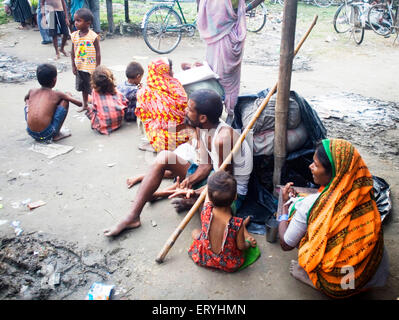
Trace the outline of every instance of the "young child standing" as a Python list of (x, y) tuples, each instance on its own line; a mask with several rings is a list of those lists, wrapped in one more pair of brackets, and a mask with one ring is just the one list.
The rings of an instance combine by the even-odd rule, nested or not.
[(82, 92), (83, 103), (83, 107), (81, 111), (88, 110), (88, 97), (91, 92), (91, 74), (94, 72), (95, 68), (101, 64), (101, 57), (99, 41), (99, 36), (89, 28), (93, 20), (93, 15), (89, 9), (85, 8), (81, 8), (75, 12), (74, 17), (75, 24), (77, 31), (73, 32), (71, 36), (72, 44), (72, 52), (71, 56), (72, 64), (72, 70), (76, 78), (76, 90)]
[(132, 61), (127, 67), (125, 72), (127, 79), (124, 83), (118, 86), (118, 90), (124, 95), (128, 102), (127, 109), (126, 107), (124, 119), (129, 122), (130, 121), (137, 121), (137, 115), (136, 117), (135, 112), (137, 101), (137, 90), (139, 89), (140, 85), (144, 72), (143, 67), (138, 62)]
[(256, 240), (246, 231), (246, 226), (249, 222), (249, 217), (244, 220), (238, 217), (233, 217), (231, 206), (236, 197), (237, 183), (233, 176), (224, 171), (219, 171), (208, 177), (208, 193), (201, 214), (201, 218), (202, 230), (196, 229), (191, 233), (194, 240), (188, 252), (193, 261), (200, 266), (220, 269), (230, 273), (236, 271), (245, 263), (245, 250), (256, 246)]
[(25, 119), (27, 123), (27, 133), (37, 141), (47, 141), (51, 140), (56, 141), (71, 135), (61, 133), (60, 130), (68, 112), (69, 101), (81, 107), (82, 103), (67, 94), (52, 90), (56, 83), (57, 79), (57, 71), (56, 67), (50, 64), (42, 64), (37, 67), (36, 76), (42, 88), (36, 89), (31, 89), (25, 97)]
[(92, 104), (88, 109), (86, 113), (91, 122), (92, 129), (98, 131), (99, 133), (107, 135), (121, 127), (124, 114), (124, 110), (127, 105), (127, 101), (123, 95), (116, 88), (114, 77), (111, 71), (104, 66), (98, 66), (94, 71), (92, 75), (92, 84), (93, 88), (92, 93)]

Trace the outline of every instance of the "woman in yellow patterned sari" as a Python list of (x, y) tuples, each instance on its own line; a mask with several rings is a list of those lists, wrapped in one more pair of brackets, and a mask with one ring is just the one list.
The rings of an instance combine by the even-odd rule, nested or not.
[(169, 150), (173, 151), (179, 145), (189, 140), (189, 130), (184, 128), (184, 124), (185, 110), (187, 106), (187, 95), (182, 85), (173, 75), (171, 61), (165, 58), (160, 58), (151, 62), (148, 67), (147, 85), (137, 91), (137, 106), (135, 112), (136, 116), (141, 120), (144, 126), (145, 132), (150, 144), (156, 152), (164, 150)]
[(292, 260), (291, 267), (291, 274), (298, 279), (334, 298), (344, 298), (373, 287), (380, 287), (385, 284), (388, 274), (388, 257), (384, 246), (380, 214), (374, 201), (372, 176), (357, 150), (347, 141), (339, 139), (322, 140), (317, 147), (310, 169), (315, 183), (321, 186), (318, 193), (303, 198), (295, 197), (296, 193), (290, 182), (282, 189), (284, 205), (279, 227), (280, 244), (283, 250), (290, 250), (298, 246), (298, 262)]

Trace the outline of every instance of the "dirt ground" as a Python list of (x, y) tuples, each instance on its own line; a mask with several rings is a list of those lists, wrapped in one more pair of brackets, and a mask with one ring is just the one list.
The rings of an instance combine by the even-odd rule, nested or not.
[[(146, 171), (153, 158), (152, 154), (137, 150), (141, 135), (136, 125), (127, 123), (119, 130), (106, 137), (92, 132), (88, 119), (76, 111), (77, 107), (71, 106), (65, 125), (72, 131), (72, 136), (58, 143), (73, 147), (73, 151), (52, 159), (29, 150), (34, 141), (26, 134), (23, 112), (23, 98), (29, 89), (38, 86), (36, 80), (19, 83), (3, 83), (0, 87), (0, 118), (2, 122), (0, 130), (0, 226), (1, 239), (0, 264), (1, 274), (0, 299), (84, 299), (92, 283), (96, 281), (115, 285), (114, 299), (198, 299), (202, 300), (225, 299), (278, 299), (328, 299), (322, 294), (292, 278), (289, 273), (290, 260), (297, 258), (297, 251), (283, 252), (277, 243), (266, 243), (265, 236), (255, 235), (262, 254), (256, 263), (239, 273), (228, 274), (197, 267), (187, 255), (192, 230), (200, 225), (198, 217), (194, 217), (180, 236), (162, 264), (156, 264), (155, 259), (169, 237), (183, 218), (184, 214), (176, 214), (168, 199), (145, 206), (142, 216), (142, 227), (126, 232), (114, 239), (106, 238), (102, 232), (127, 214), (138, 187), (126, 188), (126, 178)], [(328, 130), (328, 137), (341, 137), (349, 139), (357, 146), (373, 174), (386, 180), (391, 186), (393, 206), (391, 214), (384, 222), (384, 237), (390, 260), (390, 275), (387, 286), (359, 296), (364, 299), (397, 299), (399, 295), (398, 205), (399, 189), (398, 112), (399, 92), (397, 88), (399, 44), (392, 45), (393, 39), (380, 38), (367, 30), (363, 45), (357, 46), (346, 36), (337, 36), (332, 30), (321, 37), (310, 37), (304, 45), (295, 61), (291, 87), (313, 104), (316, 110), (323, 105), (327, 110), (327, 115), (322, 117)], [(273, 86), (278, 77), (279, 25), (268, 24), (259, 34), (248, 34), (242, 70), (242, 93), (254, 93)], [(39, 32), (16, 30), (17, 23), (0, 26), (0, 52), (33, 63), (51, 62), (55, 52), (51, 45), (41, 45)], [(149, 50), (141, 37), (111, 37), (101, 42), (102, 63), (113, 70), (118, 82), (124, 81), (124, 68), (128, 62), (134, 59), (145, 65), (157, 55)], [(182, 62), (204, 61), (205, 45), (197, 36), (193, 39), (184, 39), (176, 50), (169, 55), (177, 67)], [(60, 62), (67, 66), (67, 70), (59, 73), (57, 89), (78, 94), (74, 89), (74, 77), (70, 68), (70, 59), (63, 57)], [(355, 107), (359, 103), (367, 104), (366, 110), (382, 110), (381, 119), (372, 115), (365, 120)], [(25, 203), (39, 200), (46, 201), (45, 205), (29, 212)], [(297, 41), (307, 26), (297, 25)], [(334, 116), (328, 115), (328, 107), (338, 108)]]

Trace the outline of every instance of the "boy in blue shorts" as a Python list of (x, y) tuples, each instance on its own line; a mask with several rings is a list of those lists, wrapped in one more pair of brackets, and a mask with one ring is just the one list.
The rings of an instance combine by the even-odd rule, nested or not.
[(42, 64), (37, 67), (36, 76), (42, 88), (36, 89), (30, 89), (25, 98), (25, 119), (27, 123), (27, 131), (29, 135), (37, 141), (56, 141), (71, 135), (62, 133), (61, 134), (60, 130), (68, 112), (69, 102), (82, 107), (82, 103), (65, 93), (52, 90), (56, 83), (57, 79), (57, 71), (56, 67), (50, 64)]

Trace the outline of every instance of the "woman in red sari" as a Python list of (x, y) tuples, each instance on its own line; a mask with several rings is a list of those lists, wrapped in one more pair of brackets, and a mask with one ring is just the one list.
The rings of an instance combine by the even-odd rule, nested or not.
[(164, 150), (169, 150), (173, 151), (179, 145), (186, 142), (190, 139), (190, 133), (189, 129), (184, 129), (184, 118), (188, 100), (186, 92), (181, 84), (173, 75), (171, 61), (165, 58), (160, 58), (151, 62), (148, 67), (147, 84), (137, 92), (137, 105), (135, 114), (143, 123), (146, 135), (151, 145), (156, 152)]

